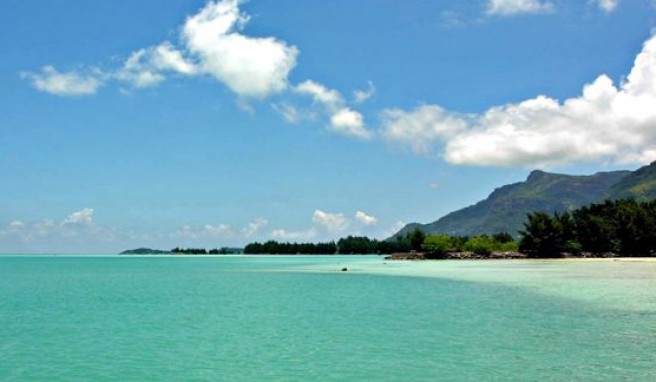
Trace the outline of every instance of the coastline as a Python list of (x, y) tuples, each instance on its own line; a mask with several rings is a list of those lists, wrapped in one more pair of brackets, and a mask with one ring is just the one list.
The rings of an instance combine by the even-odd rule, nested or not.
[(605, 260), (610, 261), (617, 260), (626, 261), (630, 260), (645, 261), (656, 261), (656, 257), (642, 256), (633, 256), (626, 254), (622, 254), (609, 252), (605, 253), (597, 253), (583, 252), (578, 254), (566, 253), (561, 253), (554, 256), (530, 256), (526, 254), (518, 252), (492, 252), (488, 254), (481, 254), (473, 252), (448, 252), (440, 254), (421, 252), (405, 252), (403, 253), (394, 253), (385, 257), (385, 260), (400, 261), (416, 261), (439, 260)]

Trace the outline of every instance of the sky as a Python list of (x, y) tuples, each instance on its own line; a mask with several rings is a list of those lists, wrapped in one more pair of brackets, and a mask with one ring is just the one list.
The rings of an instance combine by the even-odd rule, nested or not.
[(462, 1), (394, 0), (273, 0), (118, 0), (101, 2), (88, 0), (2, 0), (0, 8), (0, 253), (109, 253), (141, 246), (169, 249), (175, 246), (213, 247), (240, 246), (253, 241), (325, 241), (356, 234), (384, 239), (409, 222), (426, 223), (483, 199), (498, 186), (524, 180), (532, 169), (577, 174), (637, 168), (656, 159), (656, 2), (649, 0), (481, 0)]

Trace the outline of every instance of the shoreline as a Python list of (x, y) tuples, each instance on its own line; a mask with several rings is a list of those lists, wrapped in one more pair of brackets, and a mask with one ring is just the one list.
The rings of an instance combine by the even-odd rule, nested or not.
[(447, 252), (443, 254), (436, 254), (421, 252), (411, 252), (407, 253), (394, 253), (385, 257), (385, 260), (400, 261), (429, 261), (434, 260), (438, 261), (449, 260), (607, 260), (611, 261), (616, 260), (628, 261), (626, 260), (651, 261), (656, 261), (656, 257), (652, 256), (632, 256), (628, 254), (609, 253), (595, 253), (585, 252), (578, 254), (566, 253), (562, 253), (556, 256), (539, 256), (535, 257), (519, 252), (492, 252), (489, 254), (479, 254), (472, 252)]

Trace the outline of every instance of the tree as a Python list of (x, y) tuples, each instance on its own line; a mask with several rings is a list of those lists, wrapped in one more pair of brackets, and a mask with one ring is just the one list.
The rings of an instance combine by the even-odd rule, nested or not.
[(464, 250), (468, 251), (483, 255), (487, 255), (491, 253), (494, 249), (494, 244), (493, 240), (486, 235), (482, 235), (478, 236), (472, 237), (464, 244)]
[(562, 245), (562, 232), (560, 232), (561, 227), (554, 218), (550, 217), (547, 213), (541, 212), (536, 212), (527, 214), (527, 222), (524, 223), (525, 229), (520, 232), (521, 239), (519, 247), (521, 251), (526, 253), (531, 257), (552, 257), (557, 255)]
[(423, 231), (418, 228), (414, 228), (416, 229), (409, 234), (409, 239), (411, 246), (413, 250), (418, 251), (420, 250), (426, 236)]
[(447, 252), (454, 251), (457, 249), (453, 246), (453, 240), (448, 235), (442, 234), (440, 235), (430, 235), (426, 236), (423, 242), (421, 247), (422, 251), (427, 252), (438, 255), (442, 255)]

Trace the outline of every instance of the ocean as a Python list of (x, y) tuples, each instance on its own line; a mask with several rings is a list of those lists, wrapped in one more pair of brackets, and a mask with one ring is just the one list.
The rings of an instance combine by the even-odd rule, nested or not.
[(0, 381), (10, 381), (530, 381), (656, 381), (656, 261), (527, 261), (523, 260), (391, 262), (377, 256), (164, 256), (0, 255)]

